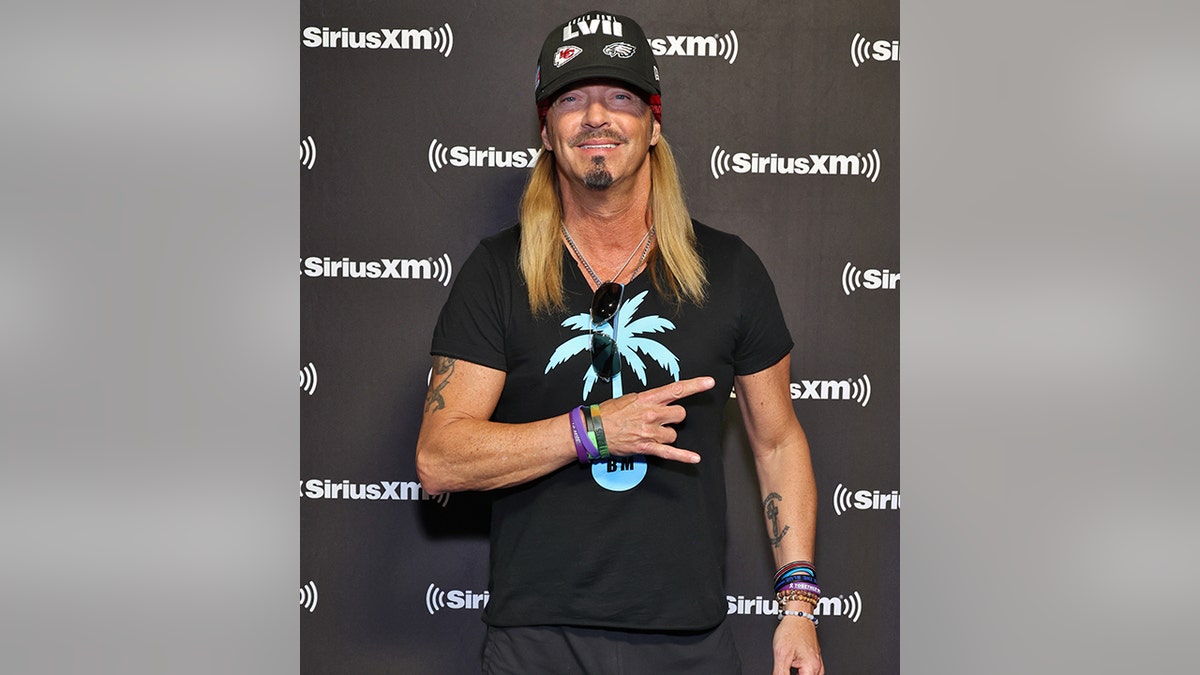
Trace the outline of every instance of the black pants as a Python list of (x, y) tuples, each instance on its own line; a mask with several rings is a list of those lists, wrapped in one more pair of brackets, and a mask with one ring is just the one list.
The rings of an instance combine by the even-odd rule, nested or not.
[(724, 623), (711, 631), (701, 633), (675, 634), (648, 633), (571, 627), (539, 626), (502, 628), (488, 627), (484, 646), (482, 671), (484, 675), (671, 675), (677, 673), (691, 675), (741, 675), (741, 665), (731, 632)]

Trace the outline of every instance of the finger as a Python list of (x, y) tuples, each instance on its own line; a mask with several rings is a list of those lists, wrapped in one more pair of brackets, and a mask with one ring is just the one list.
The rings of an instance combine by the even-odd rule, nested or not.
[(798, 655), (791, 665), (797, 669), (798, 675), (823, 675), (824, 671), (823, 663), (819, 656), (814, 656), (810, 654), (806, 657)]
[(650, 444), (642, 450), (642, 454), (656, 456), (667, 460), (680, 462), (690, 464), (696, 464), (700, 462), (700, 456), (696, 453), (683, 449), (668, 445), (660, 444)]
[(658, 416), (658, 424), (662, 425), (669, 424), (677, 424), (683, 421), (686, 417), (686, 410), (683, 406), (673, 405), (662, 408)]
[(776, 656), (774, 660), (772, 675), (790, 675), (791, 671), (790, 664), (791, 660)]
[(673, 428), (667, 427), (659, 427), (657, 433), (657, 439), (660, 444), (667, 445), (673, 444), (677, 439), (677, 433)]
[(676, 382), (646, 391), (642, 396), (648, 396), (651, 402), (661, 404), (669, 403), (715, 387), (715, 380), (711, 377), (703, 376)]

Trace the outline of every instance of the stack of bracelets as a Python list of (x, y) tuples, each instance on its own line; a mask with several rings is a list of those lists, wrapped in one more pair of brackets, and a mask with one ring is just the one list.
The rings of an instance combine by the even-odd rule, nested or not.
[(598, 404), (580, 406), (572, 410), (569, 415), (573, 438), (579, 462), (585, 464), (594, 463), (600, 461), (607, 461), (610, 455), (605, 436)]
[(782, 620), (784, 616), (795, 616), (807, 618), (816, 625), (818, 621), (814, 614), (801, 611), (789, 610), (783, 610), (784, 603), (795, 600), (807, 602), (813, 605), (815, 611), (821, 594), (820, 588), (817, 584), (814, 565), (809, 561), (794, 561), (783, 566), (776, 572), (774, 586), (780, 609), (777, 619)]

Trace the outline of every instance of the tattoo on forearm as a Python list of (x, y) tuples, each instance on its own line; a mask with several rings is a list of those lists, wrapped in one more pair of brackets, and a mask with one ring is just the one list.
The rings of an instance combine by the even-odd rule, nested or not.
[(445, 402), (441, 392), (448, 384), (455, 367), (456, 359), (436, 355), (433, 359), (433, 371), (424, 407), (426, 413), (435, 412), (445, 407)]
[(763, 503), (766, 517), (771, 525), (771, 537), (770, 542), (773, 547), (779, 547), (782, 540), (791, 527), (785, 525), (780, 531), (778, 519), (779, 511), (775, 501), (782, 501), (782, 497), (777, 493), (772, 492), (766, 498)]

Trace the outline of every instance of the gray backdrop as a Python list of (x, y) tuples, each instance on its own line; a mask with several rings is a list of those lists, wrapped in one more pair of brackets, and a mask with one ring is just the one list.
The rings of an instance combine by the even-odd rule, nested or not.
[[(532, 91), (537, 50), (549, 29), (595, 3), (521, 1), (498, 6), (460, 3), (301, 4), (301, 372), (301, 663), (305, 673), (477, 673), (487, 587), (486, 495), (458, 494), (431, 499), (419, 489), (412, 459), (429, 365), (431, 329), (458, 267), (479, 239), (512, 224), (526, 171), (519, 166), (538, 143)], [(899, 7), (859, 1), (847, 3), (685, 2), (651, 6), (615, 1), (602, 9), (637, 18), (657, 51), (663, 86), (663, 130), (676, 150), (694, 218), (739, 234), (759, 253), (775, 281), (793, 339), (792, 386), (795, 409), (809, 436), (820, 495), (816, 560), (824, 593), (819, 630), (826, 666), (830, 673), (890, 673), (899, 669)], [(727, 444), (745, 460), (730, 463), (729, 617), (748, 673), (770, 673), (770, 639), (777, 621), (762, 613), (773, 571), (753, 468), (733, 401), (727, 408)]]

